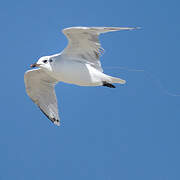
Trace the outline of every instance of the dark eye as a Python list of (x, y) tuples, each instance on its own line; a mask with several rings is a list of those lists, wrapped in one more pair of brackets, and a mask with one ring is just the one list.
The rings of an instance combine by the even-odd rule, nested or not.
[(47, 60), (43, 60), (43, 63), (47, 63)]
[(50, 59), (49, 62), (52, 62), (54, 60)]

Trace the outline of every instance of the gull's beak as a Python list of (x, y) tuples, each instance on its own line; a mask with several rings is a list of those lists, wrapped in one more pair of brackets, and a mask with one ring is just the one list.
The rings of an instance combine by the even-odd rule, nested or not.
[(41, 64), (39, 64), (35, 63), (29, 66), (32, 68), (41, 66), (39, 65)]

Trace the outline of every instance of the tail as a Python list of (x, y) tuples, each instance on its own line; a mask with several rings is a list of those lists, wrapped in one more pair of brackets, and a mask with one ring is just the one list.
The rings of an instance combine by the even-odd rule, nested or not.
[(125, 84), (126, 82), (126, 81), (122, 79), (109, 76), (109, 80), (107, 81), (103, 81), (103, 82), (102, 86), (106, 86), (110, 88), (114, 88), (116, 87), (112, 84), (110, 83), (114, 83)]
[(111, 77), (110, 77), (112, 81), (112, 83), (114, 83), (125, 84), (127, 82), (124, 80), (119, 78)]

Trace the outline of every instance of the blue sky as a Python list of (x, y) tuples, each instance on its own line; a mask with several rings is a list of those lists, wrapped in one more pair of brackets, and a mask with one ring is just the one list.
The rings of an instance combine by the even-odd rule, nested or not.
[[(69, 180), (75, 179), (82, 180), (112, 180), (116, 179), (131, 180), (180, 180), (179, 166), (180, 156), (179, 130), (180, 122), (180, 97), (167, 95), (166, 91), (174, 93), (180, 93), (179, 72), (180, 58), (179, 50), (180, 44), (180, 26), (179, 22), (180, 14), (179, 10), (180, 2), (176, 0), (168, 1), (153, 0), (149, 1), (139, 0), (101, 1), (66, 0), (38, 1), (1, 1), (0, 12), (0, 18), (1, 26), (0, 30), (1, 66), (0, 76), (1, 80), (0, 107), (1, 111), (0, 140), (0, 180), (10, 180), (14, 179), (23, 180), (41, 180), (58, 179)], [(24, 72), (29, 69), (29, 65), (42, 56), (60, 52), (67, 44), (67, 40), (60, 30), (71, 26), (141, 26), (142, 30), (114, 32), (102, 35), (100, 39), (103, 47), (106, 51), (103, 57), (101, 58), (105, 73), (126, 79), (127, 85), (117, 85), (116, 89), (101, 87), (80, 87), (63, 83), (59, 83), (56, 88), (62, 127), (56, 127), (42, 114), (25, 93), (24, 82)], [(128, 71), (130, 69), (142, 69), (146, 72)], [(162, 89), (159, 83), (163, 85)]]

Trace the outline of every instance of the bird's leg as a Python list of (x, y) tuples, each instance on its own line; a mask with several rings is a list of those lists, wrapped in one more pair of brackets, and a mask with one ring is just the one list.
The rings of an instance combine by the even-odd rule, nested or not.
[(103, 81), (103, 85), (101, 86), (105, 86), (111, 88), (116, 88), (114, 85), (105, 81)]

